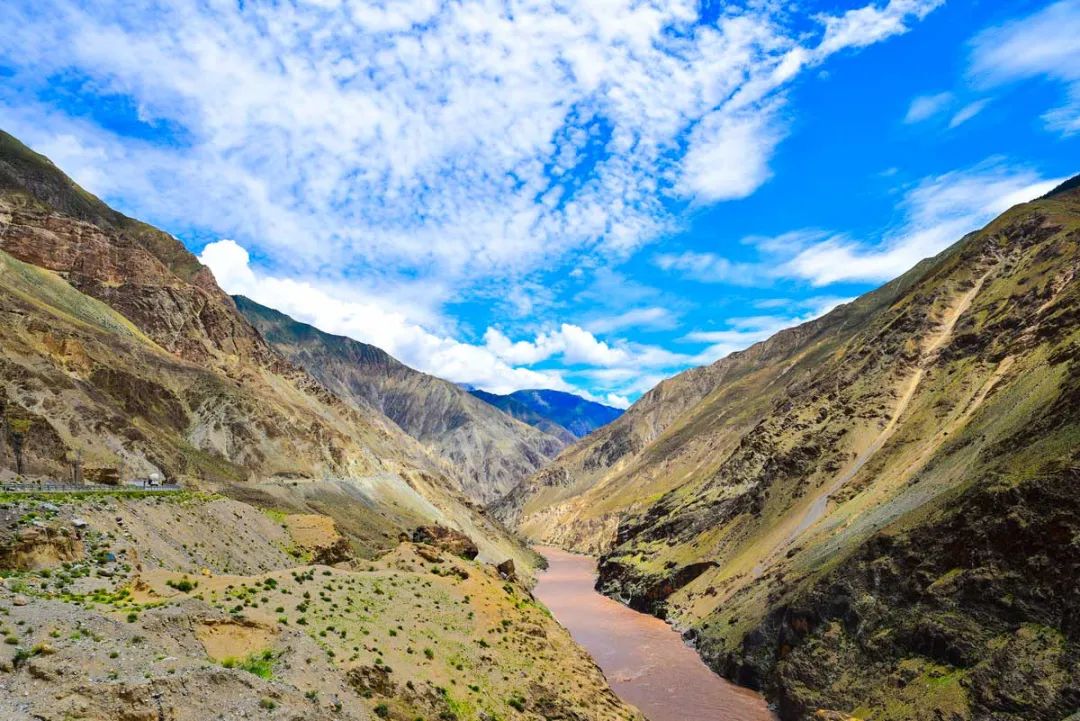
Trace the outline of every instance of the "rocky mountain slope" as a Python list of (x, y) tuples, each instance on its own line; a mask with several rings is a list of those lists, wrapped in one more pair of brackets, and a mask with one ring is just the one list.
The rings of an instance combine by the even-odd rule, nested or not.
[(478, 390), (470, 391), (475, 395), (490, 404), (500, 408), (514, 417), (558, 436), (558, 429), (564, 429), (576, 438), (580, 438), (613, 421), (622, 414), (622, 410), (584, 399), (571, 393), (545, 389), (541, 390), (519, 390), (507, 395), (494, 394)]
[(403, 542), (376, 561), (352, 559), (330, 518), (262, 511), (232, 499), (206, 494), (129, 491), (58, 495), (0, 494), (0, 629), (0, 717), (13, 721), (87, 719), (204, 721), (208, 719), (343, 720), (440, 718), (467, 721), (550, 718), (642, 721), (639, 713), (617, 700), (597, 667), (512, 574), (454, 554), (452, 544)]
[(635, 607), (666, 616), (692, 638), (713, 668), (778, 700), (782, 718), (937, 719), (1063, 719), (1080, 706), (1080, 640), (1076, 627), (1080, 549), (1080, 507), (1077, 500), (1080, 434), (1080, 192), (1075, 181), (1038, 201), (1023, 204), (877, 291), (747, 350), (663, 382), (619, 419), (566, 451), (501, 501), (496, 512), (534, 538), (601, 553), (600, 586)]
[(451, 383), (407, 367), (377, 347), (324, 332), (243, 297), (236, 297), (236, 306), (277, 352), (309, 372), (335, 394), (389, 418), (438, 457), (447, 461), (446, 470), (466, 496), (482, 504), (496, 500), (558, 453), (567, 442), (516, 420)]
[(384, 416), (341, 399), (270, 347), (217, 285), (212, 276), (174, 237), (117, 213), (76, 185), (51, 163), (6, 135), (0, 135), (0, 412), (5, 430), (0, 448), (0, 478), (9, 478), (19, 454), (27, 477), (68, 478), (68, 456), (80, 453), (86, 478), (108, 477), (126, 480), (157, 472), (188, 485), (220, 490), (263, 505), (333, 515), (361, 552), (372, 554), (396, 545), (398, 533), (421, 523), (437, 522), (455, 526), (475, 537), (493, 561), (512, 556), (527, 568), (532, 556), (461, 497), (428, 451)]

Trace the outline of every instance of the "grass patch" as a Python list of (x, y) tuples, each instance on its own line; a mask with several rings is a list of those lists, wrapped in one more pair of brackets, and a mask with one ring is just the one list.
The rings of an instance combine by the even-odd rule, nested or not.
[(260, 653), (252, 654), (242, 659), (228, 658), (222, 660), (221, 665), (226, 668), (244, 670), (265, 680), (271, 680), (273, 676), (273, 667), (276, 655), (270, 650), (266, 650)]

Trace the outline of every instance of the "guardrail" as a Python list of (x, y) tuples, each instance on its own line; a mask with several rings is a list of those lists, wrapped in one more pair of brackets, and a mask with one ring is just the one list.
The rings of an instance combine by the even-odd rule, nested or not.
[(114, 486), (61, 483), (23, 483), (19, 484), (0, 484), (0, 492), (9, 493), (120, 493), (136, 491), (136, 492), (161, 493), (178, 492), (182, 490), (181, 486), (174, 484), (151, 485), (129, 484)]

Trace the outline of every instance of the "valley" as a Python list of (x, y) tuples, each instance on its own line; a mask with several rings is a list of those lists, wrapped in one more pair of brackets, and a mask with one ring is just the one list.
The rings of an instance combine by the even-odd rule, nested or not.
[(721, 679), (706, 667), (693, 649), (685, 644), (679, 633), (657, 618), (635, 611), (598, 593), (594, 588), (596, 559), (540, 546), (537, 550), (547, 560), (548, 566), (538, 577), (535, 594), (595, 659), (618, 695), (642, 710), (651, 721), (771, 721), (775, 718), (759, 695)]
[[(720, 360), (664, 379), (624, 412), (568, 393), (542, 389), (499, 394), (464, 387), (410, 367), (378, 347), (320, 330), (243, 296), (230, 296), (176, 237), (113, 210), (10, 135), (0, 135), (0, 480), (0, 685), (0, 716), (16, 720), (389, 719), (404, 721), (620, 720), (1063, 721), (1080, 706), (1079, 574), (1080, 570), (1080, 188), (1075, 180), (1010, 211), (877, 289)], [(141, 489), (151, 479), (168, 481), (167, 492)], [(41, 484), (70, 479), (71, 488), (50, 492)]]

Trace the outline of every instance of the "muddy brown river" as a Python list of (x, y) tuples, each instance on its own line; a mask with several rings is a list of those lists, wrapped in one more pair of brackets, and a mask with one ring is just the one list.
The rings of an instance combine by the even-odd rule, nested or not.
[(550, 568), (539, 575), (534, 593), (552, 612), (557, 619), (590, 654), (602, 669), (614, 691), (623, 699), (637, 707), (652, 721), (775, 721), (764, 700), (753, 692), (730, 683), (710, 671), (694, 650), (686, 645), (679, 634), (661, 620), (635, 611), (595, 591), (595, 559), (548, 547), (536, 547), (537, 551), (547, 558)]

